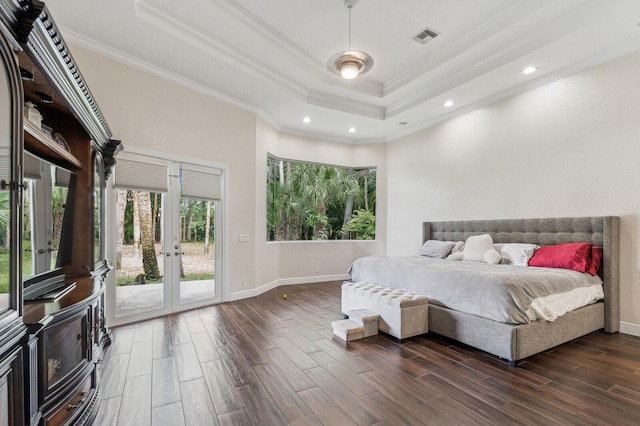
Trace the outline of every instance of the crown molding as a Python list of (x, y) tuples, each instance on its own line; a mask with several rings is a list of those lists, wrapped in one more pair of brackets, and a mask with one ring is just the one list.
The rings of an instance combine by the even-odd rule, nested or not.
[(543, 27), (536, 33), (532, 33), (526, 36), (489, 56), (466, 67), (461, 67), (458, 72), (451, 74), (445, 78), (441, 79), (403, 99), (386, 107), (386, 117), (391, 118), (416, 106), (443, 94), (472, 80), (476, 77), (491, 71), (522, 57), (522, 52), (530, 52), (553, 43), (571, 34), (577, 29), (581, 27), (594, 18), (594, 10), (595, 4), (590, 4), (577, 11), (573, 9), (571, 14), (566, 14)]
[(508, 22), (514, 18), (514, 14), (518, 18), (524, 17), (532, 10), (540, 7), (538, 2), (520, 1), (514, 3), (503, 11), (485, 22), (474, 30), (459, 38), (451, 44), (420, 61), (394, 77), (384, 84), (383, 91), (383, 97), (391, 94), (410, 83), (416, 79), (439, 66), (449, 60), (499, 32), (505, 28), (504, 21)]
[(377, 106), (370, 104), (354, 101), (337, 96), (315, 91), (311, 91), (307, 97), (306, 102), (313, 105), (324, 107), (329, 109), (341, 111), (350, 113), (379, 120), (385, 120), (385, 111), (384, 107)]
[(421, 123), (390, 135), (386, 140), (390, 143), (404, 137), (418, 132), (441, 123), (509, 98), (546, 85), (621, 57), (634, 52), (640, 50), (640, 39), (632, 39), (627, 43), (619, 45), (614, 49), (607, 49), (582, 61), (561, 69), (541, 76), (535, 79), (495, 94), (459, 108), (446, 114), (441, 115), (433, 119), (425, 121)]
[(274, 129), (279, 132), (283, 129), (282, 128), (281, 124), (276, 121), (264, 111), (260, 109), (257, 113), (257, 117), (262, 120)]
[(173, 73), (132, 56), (85, 37), (65, 28), (61, 28), (62, 33), (67, 41), (72, 44), (78, 46), (113, 60), (183, 87), (194, 92), (210, 97), (227, 104), (249, 112), (256, 113), (258, 108), (229, 95), (211, 88), (187, 79), (180, 75)]
[(283, 127), (279, 132), (282, 134), (286, 134), (290, 135), (316, 139), (326, 141), (342, 143), (347, 144), (355, 144), (356, 140), (354, 139), (338, 137), (338, 136), (329, 135), (318, 132), (306, 131), (287, 127)]
[[(310, 56), (302, 49), (298, 46), (292, 43), (278, 32), (270, 27), (250, 13), (234, 0), (214, 0), (217, 6), (224, 10), (238, 20), (244, 25), (257, 33), (263, 38), (268, 40), (293, 57), (307, 68), (307, 72), (321, 76), (319, 69), (324, 69), (324, 65)], [(151, 0), (143, 0), (142, 1), (148, 2)]]
[(341, 88), (354, 91), (363, 94), (379, 98), (383, 97), (384, 85), (378, 82), (361, 78), (353, 80), (346, 80), (326, 72), (326, 64), (317, 61), (298, 46), (292, 43), (281, 34), (270, 27), (250, 13), (235, 1), (231, 0), (224, 1), (220, 0), (215, 0), (216, 4), (239, 21), (248, 28), (258, 33), (260, 37), (266, 39), (291, 56), (305, 67), (305, 71), (316, 79)]
[(286, 77), (270, 67), (239, 51), (221, 39), (197, 27), (150, 0), (136, 2), (135, 8), (136, 16), (168, 33), (172, 34), (189, 44), (198, 48), (212, 56), (218, 58), (231, 65), (249, 74), (259, 78), (268, 78), (299, 98), (304, 99), (308, 92), (307, 88), (294, 82), (291, 78)]

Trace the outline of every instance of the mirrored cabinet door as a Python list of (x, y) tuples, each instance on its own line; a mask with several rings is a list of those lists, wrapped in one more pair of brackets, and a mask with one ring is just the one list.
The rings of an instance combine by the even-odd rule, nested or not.
[(9, 315), (18, 310), (17, 295), (17, 282), (18, 266), (16, 249), (17, 245), (18, 233), (17, 206), (18, 178), (17, 157), (15, 144), (17, 123), (15, 111), (18, 94), (16, 88), (15, 64), (11, 63), (12, 54), (1, 35), (0, 36), (0, 326)]
[(11, 239), (10, 220), (10, 199), (9, 182), (11, 182), (11, 100), (10, 89), (7, 76), (4, 67), (0, 67), (0, 184), (1, 182), (0, 191), (0, 313), (9, 308), (9, 297), (8, 299), (10, 275), (9, 270), (10, 243)]

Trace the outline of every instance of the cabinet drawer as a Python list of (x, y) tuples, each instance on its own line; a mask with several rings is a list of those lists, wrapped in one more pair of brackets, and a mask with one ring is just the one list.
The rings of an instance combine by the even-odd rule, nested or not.
[(70, 424), (70, 420), (74, 419), (78, 415), (86, 409), (90, 401), (92, 396), (95, 391), (92, 387), (92, 375), (89, 375), (85, 380), (77, 391), (66, 402), (49, 413), (45, 417), (45, 425), (63, 425)]

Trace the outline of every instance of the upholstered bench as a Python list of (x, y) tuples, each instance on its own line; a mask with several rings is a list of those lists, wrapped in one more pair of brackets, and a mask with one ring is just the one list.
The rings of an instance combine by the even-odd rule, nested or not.
[(367, 309), (380, 315), (379, 324), (380, 330), (397, 338), (402, 339), (426, 333), (428, 332), (428, 299), (424, 296), (390, 288), (366, 282), (355, 283), (351, 282), (344, 282), (342, 286), (342, 296), (341, 305), (342, 313), (348, 316), (348, 312), (355, 309)]

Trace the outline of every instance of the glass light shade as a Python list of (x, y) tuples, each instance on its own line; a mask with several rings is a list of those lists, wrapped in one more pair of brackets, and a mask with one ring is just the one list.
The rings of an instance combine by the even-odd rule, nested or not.
[(358, 76), (360, 68), (360, 64), (355, 61), (344, 61), (339, 65), (340, 69), (341, 76), (346, 79), (352, 79)]

